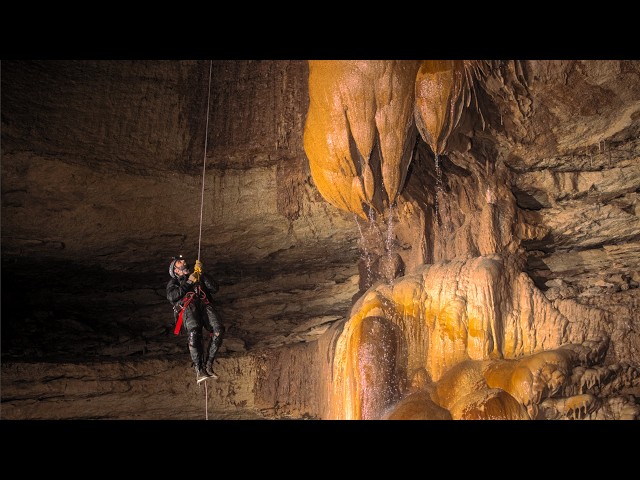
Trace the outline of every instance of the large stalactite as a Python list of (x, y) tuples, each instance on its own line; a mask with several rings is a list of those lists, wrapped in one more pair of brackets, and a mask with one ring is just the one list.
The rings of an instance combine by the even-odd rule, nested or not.
[(304, 137), (304, 144), (316, 186), (326, 200), (338, 208), (355, 213), (366, 219), (365, 207), (381, 211), (384, 207), (394, 203), (405, 179), (415, 141), (413, 86), (418, 65), (416, 61), (309, 61), (310, 102)]

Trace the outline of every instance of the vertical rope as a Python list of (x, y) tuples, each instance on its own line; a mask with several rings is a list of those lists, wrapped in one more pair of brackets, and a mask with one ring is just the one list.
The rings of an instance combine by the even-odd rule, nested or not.
[(212, 60), (210, 61), (209, 78), (208, 91), (207, 108), (206, 121), (205, 138), (204, 151), (203, 166), (202, 185), (201, 198), (200, 221), (199, 239), (198, 248), (198, 254), (197, 259), (200, 260), (201, 246), (202, 229), (203, 217), (204, 193), (205, 180), (206, 160), (208, 140), (208, 127), (209, 121), (210, 99), (211, 82), (212, 72)]
[[(198, 255), (196, 259), (200, 260), (202, 231), (204, 198), (205, 177), (206, 167), (206, 160), (208, 141), (208, 129), (209, 121), (210, 99), (211, 83), (212, 73), (212, 59), (210, 62), (209, 76), (206, 119), (205, 138), (204, 148), (203, 163), (202, 185), (201, 194), (200, 225), (199, 230)], [(204, 379), (205, 393), (205, 420), (208, 420), (208, 381)]]
[(208, 385), (207, 387), (208, 381), (205, 380), (205, 420), (208, 420)]

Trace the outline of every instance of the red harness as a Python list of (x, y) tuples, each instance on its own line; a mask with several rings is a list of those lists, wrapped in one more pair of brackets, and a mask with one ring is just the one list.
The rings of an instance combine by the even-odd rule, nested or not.
[(185, 310), (195, 299), (199, 299), (206, 304), (210, 304), (205, 293), (200, 286), (201, 285), (196, 285), (195, 291), (188, 292), (182, 300), (182, 307), (174, 330), (174, 334), (179, 335), (180, 331), (183, 321), (183, 315)]

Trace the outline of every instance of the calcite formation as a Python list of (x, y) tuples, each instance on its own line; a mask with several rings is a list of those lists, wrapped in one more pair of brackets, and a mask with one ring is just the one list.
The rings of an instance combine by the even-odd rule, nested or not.
[[(376, 378), (385, 377), (383, 396), (372, 394), (377, 397), (375, 412), (380, 413), (396, 399), (395, 390), (402, 390), (415, 372), (423, 369), (431, 380), (438, 381), (447, 370), (465, 360), (516, 358), (547, 348), (557, 347), (567, 340), (568, 320), (553, 308), (525, 274), (519, 273), (498, 255), (424, 266), (421, 272), (402, 277), (391, 283), (379, 282), (353, 306), (351, 317), (337, 343), (334, 360), (334, 396), (337, 416), (347, 418), (367, 418), (363, 402), (369, 402), (369, 392), (376, 392)], [(380, 355), (372, 355), (374, 339), (379, 343)], [(379, 335), (364, 334), (372, 330), (370, 324), (377, 327)], [(376, 374), (362, 375), (365, 370)]]
[(309, 61), (309, 81), (310, 101), (304, 135), (304, 146), (316, 186), (325, 199), (338, 208), (366, 217), (365, 208), (383, 209), (383, 204), (392, 204), (404, 182), (415, 143), (415, 128), (413, 120), (414, 102), (413, 88), (419, 61)]
[[(640, 385), (639, 370), (627, 364), (602, 365), (609, 346), (609, 338), (605, 333), (577, 343), (586, 326), (577, 321), (574, 326), (539, 291), (525, 274), (517, 271), (497, 255), (443, 264), (425, 265), (421, 273), (405, 276), (391, 284), (379, 282), (355, 305), (352, 314), (336, 344), (333, 366), (332, 417), (345, 419), (400, 418), (452, 419), (499, 419), (582, 418), (595, 414), (603, 404), (595, 395), (616, 395), (622, 388)], [(615, 404), (615, 413), (602, 414), (610, 417), (637, 417), (633, 400), (621, 396)]]
[[(523, 270), (522, 241), (541, 241), (548, 232), (537, 227), (535, 215), (516, 208), (510, 175), (483, 150), (484, 165), (465, 153), (471, 147), (459, 139), (454, 145), (449, 141), (473, 97), (482, 129), (485, 124), (473, 83), (482, 79), (491, 62), (441, 61), (403, 62), (310, 62), (309, 113), (305, 127), (305, 148), (318, 190), (329, 203), (368, 220), (369, 226), (359, 224), (363, 245), (371, 249), (363, 255), (365, 282), (332, 352), (328, 417), (344, 419), (448, 419), (635, 418), (638, 410), (633, 396), (618, 393), (638, 385), (636, 366), (605, 360), (614, 330), (610, 317), (576, 302), (553, 302), (554, 295), (546, 296)], [(432, 149), (434, 174), (415, 167), (424, 183), (402, 191), (410, 162), (424, 154), (424, 143)], [(527, 91), (525, 71), (519, 62), (508, 63), (524, 96)], [(439, 156), (461, 147), (459, 154), (451, 155), (446, 179), (442, 178)], [(374, 122), (380, 107), (394, 113), (395, 123)], [(396, 141), (374, 154), (382, 138), (390, 138), (388, 128), (396, 129)], [(412, 139), (412, 119), (419, 134), (413, 154), (405, 142)], [(530, 100), (519, 103), (524, 119), (531, 113)], [(632, 351), (635, 340), (623, 341), (619, 352)], [(388, 225), (377, 236), (370, 233), (386, 221)], [(406, 105), (413, 105), (413, 118), (406, 118)]]
[[(177, 253), (199, 252), (200, 197), (204, 194), (201, 258), (223, 285), (215, 301), (227, 329), (216, 386), (208, 390), (217, 418), (541, 419), (629, 419), (638, 417), (640, 326), (640, 64), (637, 60), (477, 61), (452, 60), (296, 61), (11, 61), (2, 61), (2, 255), (3, 283), (2, 336), (2, 418), (202, 418), (205, 406), (184, 359), (184, 339), (167, 334), (171, 313), (163, 294), (167, 260)], [(212, 66), (211, 97), (207, 104), (208, 75)]]
[(437, 155), (444, 152), (449, 135), (458, 123), (464, 107), (469, 106), (472, 96), (473, 78), (480, 70), (475, 62), (438, 60), (434, 61), (309, 61), (309, 106), (304, 135), (304, 146), (316, 186), (326, 200), (337, 207), (366, 218), (366, 209), (373, 208), (380, 213), (384, 206), (393, 205), (404, 183), (415, 145), (416, 127), (423, 139)]
[(478, 63), (460, 60), (430, 60), (422, 62), (418, 71), (415, 82), (415, 121), (422, 138), (431, 148), (436, 155), (444, 153), (449, 135), (458, 124), (464, 108), (469, 106), (471, 101), (473, 88), (473, 75), (479, 71)]

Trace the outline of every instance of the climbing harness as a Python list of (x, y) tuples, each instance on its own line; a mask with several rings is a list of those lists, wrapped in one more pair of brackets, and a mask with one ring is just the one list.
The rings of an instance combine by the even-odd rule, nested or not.
[(206, 306), (210, 303), (208, 299), (206, 294), (199, 284), (197, 284), (194, 290), (187, 293), (180, 302), (177, 303), (174, 309), (180, 308), (180, 310), (176, 324), (174, 330), (174, 334), (177, 335), (179, 334), (182, 326), (183, 321), (183, 317), (185, 309), (197, 298), (200, 299)]

